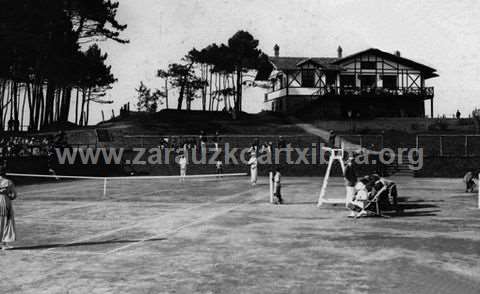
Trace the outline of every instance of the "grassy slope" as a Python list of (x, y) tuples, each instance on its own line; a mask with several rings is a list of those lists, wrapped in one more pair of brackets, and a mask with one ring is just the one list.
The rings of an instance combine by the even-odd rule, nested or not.
[(222, 134), (273, 134), (271, 135), (283, 134), (287, 135), (304, 134), (304, 131), (288, 122), (284, 117), (268, 113), (250, 114), (242, 113), (237, 120), (232, 120), (228, 114), (219, 112), (185, 111), (166, 110), (154, 114), (138, 113), (132, 113), (129, 117), (123, 118), (118, 118), (108, 122), (100, 123), (98, 127), (110, 129), (123, 129), (124, 133), (147, 134), (198, 134), (203, 129), (207, 134), (211, 134), (218, 130)]

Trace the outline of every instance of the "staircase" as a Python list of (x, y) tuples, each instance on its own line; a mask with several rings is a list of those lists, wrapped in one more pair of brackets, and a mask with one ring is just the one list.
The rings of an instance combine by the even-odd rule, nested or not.
[(409, 159), (407, 155), (403, 155), (401, 159), (401, 160), (396, 159), (394, 163), (386, 166), (385, 169), (386, 173), (391, 176), (391, 175), (407, 177), (414, 177), (416, 172), (409, 167), (413, 164), (411, 164)]

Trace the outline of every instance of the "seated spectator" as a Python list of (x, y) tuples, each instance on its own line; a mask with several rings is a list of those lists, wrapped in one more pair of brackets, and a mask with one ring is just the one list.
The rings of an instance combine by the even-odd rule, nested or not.
[(277, 146), (279, 148), (285, 148), (287, 147), (287, 143), (286, 142), (282, 136), (279, 136)]
[(466, 186), (466, 188), (465, 192), (474, 192), (476, 176), (475, 176), (473, 171), (468, 171), (463, 178), (463, 180)]
[(268, 152), (266, 153), (271, 153), (272, 151), (272, 142), (264, 142), (262, 145), (260, 152), (263, 153)]

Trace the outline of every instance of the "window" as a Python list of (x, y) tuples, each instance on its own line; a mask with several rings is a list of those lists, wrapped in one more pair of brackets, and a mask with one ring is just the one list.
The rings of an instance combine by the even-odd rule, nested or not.
[(302, 70), (302, 87), (306, 87), (313, 88), (315, 85), (315, 70)]
[(382, 76), (383, 84), (383, 88), (390, 89), (396, 89), (397, 87), (397, 77), (395, 76)]
[(344, 88), (352, 88), (356, 86), (355, 83), (355, 76), (351, 75), (342, 75), (340, 78), (341, 87)]
[(334, 72), (327, 72), (326, 75), (326, 84), (329, 86), (335, 86), (336, 82), (337, 74)]
[(372, 61), (362, 61), (360, 66), (361, 66), (362, 71), (363, 70), (372, 70), (376, 69), (376, 62)]
[(375, 88), (376, 86), (376, 76), (372, 75), (364, 75), (359, 77), (361, 84), (361, 88), (365, 89), (370, 88)]

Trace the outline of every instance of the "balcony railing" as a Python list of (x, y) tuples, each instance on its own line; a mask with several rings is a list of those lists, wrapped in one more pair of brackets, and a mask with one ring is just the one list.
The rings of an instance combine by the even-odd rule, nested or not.
[(412, 87), (394, 88), (372, 87), (373, 88), (365, 87), (325, 87), (318, 89), (319, 93), (316, 95), (339, 95), (344, 96), (348, 95), (361, 96), (415, 96), (429, 98), (433, 98), (434, 94), (434, 87)]
[(292, 87), (287, 89), (283, 88), (267, 94), (266, 101), (282, 97), (288, 95), (313, 96), (395, 96), (416, 97), (420, 97), (426, 99), (430, 99), (434, 97), (434, 87), (412, 87), (390, 88), (376, 87), (372, 88), (364, 87), (338, 87), (328, 86), (326, 87), (314, 88)]

